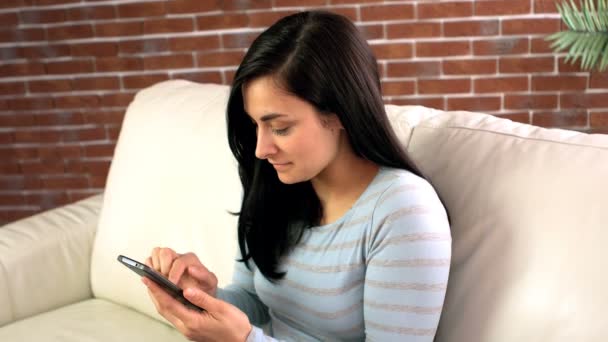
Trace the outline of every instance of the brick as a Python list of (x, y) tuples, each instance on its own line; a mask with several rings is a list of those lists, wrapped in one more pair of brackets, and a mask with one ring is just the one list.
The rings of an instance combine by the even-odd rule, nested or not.
[(71, 47), (71, 54), (76, 57), (89, 56), (95, 57), (116, 56), (118, 55), (118, 43), (114, 42), (100, 42), (96, 43), (72, 44)]
[(532, 91), (554, 91), (577, 90), (585, 90), (587, 86), (587, 76), (532, 76)]
[(461, 110), (479, 112), (490, 111), (495, 110), (499, 110), (501, 105), (501, 100), (499, 96), (488, 96), (484, 97), (480, 96), (475, 96), (473, 97), (448, 97), (447, 102), (447, 110)]
[(606, 112), (593, 112), (589, 114), (589, 119), (591, 128), (592, 127), (608, 127), (608, 111), (604, 111)]
[(24, 0), (5, 0), (1, 2), (0, 3), (0, 8), (14, 8), (21, 7), (25, 6)]
[(55, 108), (93, 108), (98, 106), (100, 101), (98, 95), (75, 95), (73, 96), (62, 96), (54, 98), (54, 104)]
[(143, 22), (140, 21), (136, 22), (122, 22), (100, 23), (95, 24), (95, 35), (98, 37), (115, 37), (134, 36), (143, 35)]
[(558, 95), (545, 95), (531, 94), (521, 95), (505, 94), (504, 99), (504, 105), (505, 109), (556, 109), (558, 105)]
[(94, 71), (94, 66), (92, 60), (70, 60), (72, 61), (58, 62), (50, 62), (46, 64), (46, 70), (47, 74), (72, 74), (89, 73)]
[(590, 72), (589, 88), (608, 88), (608, 73), (604, 72), (600, 73), (601, 72), (592, 72), (591, 74)]
[(477, 40), (473, 42), (473, 51), (475, 55), (500, 55), (519, 54), (528, 53), (529, 49), (529, 43), (527, 38), (499, 38), (501, 39), (481, 40)]
[(387, 35), (389, 39), (410, 38), (440, 37), (442, 34), (442, 28), (441, 23), (437, 22), (419, 22), (413, 23), (387, 24)]
[(18, 131), (14, 132), (14, 139), (16, 143), (57, 143), (61, 141), (61, 132), (57, 130), (35, 130), (33, 131)]
[(271, 8), (272, 4), (271, 0), (224, 0), (219, 3), (220, 8), (225, 11), (241, 11), (251, 9), (260, 9)]
[(26, 0), (25, 3), (28, 4), (28, 3), (34, 5), (41, 6), (50, 5), (65, 4), (78, 3), (82, 1), (76, 0)]
[(421, 57), (431, 57), (452, 56), (469, 55), (471, 52), (471, 47), (469, 41), (442, 41), (438, 42), (416, 42), (416, 56)]
[(552, 48), (550, 48), (551, 42), (545, 40), (546, 36), (542, 38), (532, 38), (531, 41), (531, 52), (534, 53), (554, 53)]
[(468, 17), (473, 16), (473, 7), (471, 2), (458, 1), (460, 2), (425, 3), (418, 3), (418, 19), (439, 18)]
[(360, 13), (362, 21), (381, 21), (392, 20), (413, 19), (415, 16), (414, 5), (410, 4), (389, 4), (381, 5), (375, 4), (377, 5), (365, 6), (360, 7)]
[(120, 133), (121, 127), (119, 126), (110, 126), (112, 127), (107, 127), (107, 133), (108, 137), (111, 141), (115, 141), (117, 140)]
[(474, 93), (488, 93), (503, 92), (524, 91), (528, 91), (528, 77), (485, 77), (474, 80)]
[(95, 77), (77, 78), (73, 80), (73, 88), (76, 90), (120, 90), (120, 81), (118, 77), (112, 76), (107, 77)]
[(448, 22), (444, 23), (444, 35), (447, 37), (452, 37), (461, 36), (466, 37), (496, 35), (499, 33), (499, 20), (478, 20), (474, 21), (468, 20), (464, 21)]
[(358, 24), (357, 27), (363, 36), (366, 40), (380, 39), (384, 38), (384, 28), (382, 24)]
[(304, 6), (311, 7), (317, 7), (322, 6), (326, 4), (326, 0), (306, 0), (305, 2), (300, 0), (275, 0), (275, 4), (274, 7), (300, 7)]
[(66, 44), (57, 44), (49, 45), (48, 43), (44, 45), (28, 46), (22, 47), (23, 53), (25, 58), (31, 59), (46, 58), (51, 58), (69, 56), (71, 55), (70, 45)]
[(482, 60), (476, 59), (466, 59), (462, 60), (443, 60), (443, 73), (447, 75), (458, 75), (465, 74), (469, 75), (490, 74), (495, 74), (497, 70), (497, 59), (486, 59)]
[(532, 113), (532, 124), (537, 126), (562, 128), (579, 127), (587, 126), (588, 118), (586, 111), (567, 110), (567, 111), (546, 112), (536, 113)]
[(109, 94), (101, 95), (101, 107), (125, 107), (131, 103), (135, 94), (133, 93), (121, 93), (119, 94)]
[(568, 93), (560, 94), (560, 108), (579, 108), (583, 109), (594, 108), (604, 108), (608, 107), (608, 91), (605, 91), (601, 93)]
[(104, 110), (100, 111), (87, 111), (84, 116), (85, 123), (90, 123), (102, 125), (110, 124), (119, 125), (121, 124), (124, 118), (125, 112), (121, 110)]
[[(18, 114), (0, 115), (0, 127), (18, 127), (35, 126), (34, 116), (32, 115), (21, 113)], [(6, 133), (6, 135), (0, 137), (0, 144), (7, 144), (12, 142), (12, 137), (10, 133)], [(11, 139), (6, 140), (8, 136)]]
[(75, 202), (79, 200), (87, 198), (97, 194), (103, 191), (103, 189), (90, 189), (88, 190), (71, 190), (68, 192), (70, 199), (71, 202)]
[(0, 174), (0, 189), (11, 190), (35, 189), (40, 187), (41, 185), (40, 179), (36, 177), (26, 176), (21, 175), (17, 176), (6, 176)]
[(27, 42), (42, 41), (46, 42), (45, 30), (40, 28), (31, 28), (29, 29), (12, 29), (0, 31), (0, 42), (14, 43), (23, 42)]
[(394, 96), (414, 94), (415, 90), (415, 81), (386, 81), (382, 83), (382, 92), (383, 96)]
[(82, 24), (78, 25), (74, 25), (57, 27), (48, 27), (47, 32), (48, 40), (61, 40), (78, 39), (89, 38), (93, 37), (93, 29), (91, 24)]
[(96, 71), (99, 72), (126, 71), (130, 71), (143, 70), (143, 59), (139, 57), (107, 57), (103, 58), (96, 58), (95, 63)]
[(558, 13), (555, 0), (535, 0), (533, 1), (534, 5), (534, 13)]
[(445, 110), (445, 99), (442, 97), (417, 97), (419, 96), (411, 98), (396, 98), (386, 101), (390, 104), (399, 105), (417, 105), (436, 109)]
[(107, 180), (107, 174), (103, 175), (91, 175), (90, 180), (91, 189), (92, 188), (96, 188), (101, 189), (105, 188), (105, 187)]
[(559, 73), (576, 73), (583, 72), (580, 59), (572, 64), (572, 60), (565, 62), (565, 58), (559, 56), (558, 61), (558, 69)]
[(70, 125), (75, 125), (84, 124), (83, 117), (81, 113), (73, 112), (61, 112), (57, 113), (47, 113), (37, 114), (33, 116), (36, 126), (54, 126), (61, 125), (59, 126)]
[(224, 70), (222, 71), (224, 82), (221, 83), (225, 84), (229, 84), (228, 85), (232, 84), (236, 70), (232, 69), (234, 70)]
[(54, 208), (66, 204), (70, 202), (69, 197), (66, 192), (60, 191), (53, 192), (47, 192), (39, 194), (29, 194), (25, 195), (27, 204), (32, 205), (38, 205), (41, 210), (46, 210)]
[(44, 189), (57, 189), (61, 190), (68, 189), (81, 189), (90, 187), (89, 186), (88, 176), (62, 176), (59, 178), (45, 178), (41, 179), (42, 187)]
[(441, 71), (441, 66), (440, 62), (430, 61), (426, 62), (418, 61), (413, 62), (389, 62), (387, 65), (387, 77), (419, 77), (438, 76)]
[(105, 20), (112, 19), (116, 18), (116, 13), (115, 6), (112, 5), (108, 6), (82, 7), (75, 8), (71, 8), (67, 9), (67, 16), (68, 20), (73, 21), (96, 20)]
[(208, 67), (231, 66), (236, 66), (240, 64), (244, 56), (244, 51), (231, 51), (215, 52), (203, 54), (198, 54), (197, 59), (197, 65), (200, 67)]
[(249, 18), (246, 14), (242, 14), (237, 14), (211, 15), (199, 16), (196, 18), (197, 26), (197, 30), (212, 30), (232, 28), (241, 28), (249, 26)]
[(52, 103), (53, 103), (51, 98), (19, 98), (17, 99), (8, 99), (8, 105), (9, 109), (16, 110), (29, 110), (48, 109), (53, 108)]
[(143, 60), (144, 66), (144, 70), (172, 69), (186, 68), (190, 68), (194, 67), (194, 63), (192, 54), (172, 54), (174, 55), (161, 56), (145, 57)]
[(66, 163), (66, 171), (69, 173), (77, 174), (102, 175), (107, 175), (110, 165), (110, 161), (92, 161), (74, 160)]
[(94, 128), (89, 128), (75, 129), (65, 130), (61, 132), (62, 137), (62, 141), (67, 142), (76, 142), (98, 140), (106, 140), (106, 135), (104, 127), (92, 127)]
[(191, 14), (193, 13), (213, 11), (217, 10), (217, 1), (186, 0), (174, 0), (166, 3), (167, 12), (172, 14), (177, 13)]
[(531, 12), (531, 6), (529, 0), (511, 0), (507, 1), (501, 0), (495, 0), (491, 1), (485, 0), (483, 1), (475, 1), (474, 14), (480, 16), (496, 16), (522, 14), (527, 14)]
[(25, 83), (23, 82), (12, 82), (8, 83), (0, 83), (0, 95), (5, 95), (24, 94), (25, 92)]
[(150, 75), (143, 75), (123, 76), (123, 84), (126, 89), (142, 89), (149, 86), (162, 81), (169, 79), (168, 75), (165, 73), (160, 74)]
[(30, 10), (20, 11), (19, 16), (19, 20), (21, 24), (31, 25), (32, 24), (57, 23), (65, 22), (67, 17), (66, 14), (66, 10), (62, 9), (52, 10)]
[(500, 118), (507, 119), (512, 121), (517, 122), (528, 124), (530, 124), (530, 114), (527, 112), (523, 112), (521, 113), (500, 113), (496, 116)]
[(471, 80), (467, 78), (468, 79), (420, 79), (417, 81), (418, 85), (418, 94), (437, 94), (460, 93), (467, 93), (471, 92)]
[(194, 21), (190, 18), (176, 18), (172, 19), (151, 19), (144, 21), (144, 34), (172, 33), (175, 32), (190, 32), (194, 30)]
[(222, 84), (222, 76), (221, 72), (217, 71), (209, 71), (207, 72), (191, 72), (173, 73), (171, 76), (172, 79), (181, 79), (188, 80), (199, 83), (209, 83)]
[(352, 21), (354, 22), (358, 21), (357, 13), (357, 9), (354, 7), (337, 7), (339, 8), (334, 8), (330, 11), (344, 16), (348, 18)]
[(384, 0), (329, 0), (329, 3), (333, 5), (353, 4), (362, 4), (373, 3), (384, 2)]
[(65, 172), (65, 168), (64, 164), (62, 160), (40, 160), (42, 161), (24, 162), (20, 163), (20, 172), (25, 175), (40, 174), (62, 174)]
[(502, 22), (502, 35), (517, 34), (550, 34), (560, 30), (560, 19), (540, 18), (533, 18), (531, 19), (504, 19)]
[(499, 73), (526, 73), (549, 72), (553, 72), (555, 69), (555, 62), (554, 57), (503, 57), (499, 59)]
[(25, 76), (40, 75), (45, 73), (43, 64), (36, 62), (31, 62), (27, 63), (18, 63), (4, 64), (0, 64), (0, 74), (3, 77), (16, 77)]
[(16, 175), (21, 173), (18, 163), (16, 162), (0, 161), (0, 174), (9, 175)]
[(0, 206), (15, 206), (24, 205), (26, 204), (24, 195), (20, 194), (0, 194)]
[(84, 146), (84, 157), (109, 157), (113, 156), (116, 145), (115, 143), (105, 143), (101, 144), (96, 144), (88, 145)]
[(21, 47), (3, 47), (5, 48), (0, 48), (0, 60), (4, 61), (5, 62), (9, 60), (20, 59), (25, 58), (24, 53), (24, 49)]
[(0, 132), (0, 143), (3, 144), (11, 144), (13, 141), (13, 135), (9, 132)]
[(19, 24), (19, 19), (16, 12), (7, 12), (3, 13), (0, 13), (0, 28), (10, 28), (15, 27)]
[[(219, 49), (220, 45), (220, 38), (216, 34), (211, 36), (183, 37), (169, 38), (169, 46), (170, 50), (175, 51), (202, 51)], [(237, 34), (235, 35), (229, 35), (232, 36), (241, 36), (241, 34)], [(226, 48), (226, 41), (224, 41), (224, 48)]]
[(117, 10), (118, 16), (121, 18), (125, 18), (144, 17), (146, 18), (158, 16), (162, 16), (166, 14), (165, 1), (159, 1), (157, 2), (133, 3), (118, 5)]
[(30, 93), (47, 93), (64, 92), (68, 92), (73, 90), (70, 79), (56, 79), (54, 80), (47, 80), (33, 81), (29, 81), (28, 86)]
[(370, 45), (376, 58), (381, 59), (409, 58), (413, 56), (413, 45), (410, 43), (395, 43), (391, 44), (376, 44)]
[(167, 38), (153, 38), (149, 39), (135, 40), (123, 41), (119, 43), (119, 50), (120, 54), (128, 54), (151, 53), (164, 52), (169, 50), (169, 44)]
[(297, 13), (297, 11), (293, 10), (281, 10), (283, 11), (278, 11), (258, 12), (249, 14), (248, 19), (249, 17), (249, 27), (269, 27), (280, 19), (286, 16)]

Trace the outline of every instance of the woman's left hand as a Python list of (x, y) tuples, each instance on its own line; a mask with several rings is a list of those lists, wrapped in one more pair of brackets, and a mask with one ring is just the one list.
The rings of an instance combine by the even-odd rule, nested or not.
[(146, 278), (142, 278), (142, 282), (147, 286), (149, 294), (158, 312), (171, 323), (189, 340), (200, 342), (207, 341), (228, 341), (245, 342), (252, 328), (247, 315), (230, 304), (213, 297), (199, 289), (193, 288), (184, 289), (184, 297), (194, 304), (206, 310), (202, 312), (197, 312), (188, 308), (173, 298), (153, 282)]

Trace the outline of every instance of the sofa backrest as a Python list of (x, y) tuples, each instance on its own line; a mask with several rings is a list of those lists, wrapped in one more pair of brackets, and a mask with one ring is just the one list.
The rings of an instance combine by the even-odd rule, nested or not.
[(92, 289), (95, 296), (121, 303), (158, 318), (145, 289), (136, 275), (116, 261), (117, 255), (122, 254), (144, 262), (154, 246), (172, 247), (179, 252), (194, 251), (209, 268), (216, 273), (222, 285), (231, 280), (232, 268), (236, 255), (236, 217), (230, 214), (239, 210), (242, 192), (235, 161), (229, 149), (226, 135), (225, 110), (229, 87), (219, 85), (201, 84), (178, 80), (160, 83), (139, 92), (128, 107), (115, 151), (106, 186), (103, 206), (92, 255), (91, 276)]
[(512, 122), (487, 115), (464, 112), (441, 113), (419, 123), (413, 130), (408, 149), (412, 157), (437, 190), (451, 216), (453, 251), (447, 295), (436, 341), (490, 341), (494, 342), (521, 341), (563, 342), (568, 341), (607, 341), (608, 327), (604, 310), (608, 305), (608, 248), (608, 205), (606, 199), (608, 192), (608, 135), (590, 135), (565, 130), (547, 129)]

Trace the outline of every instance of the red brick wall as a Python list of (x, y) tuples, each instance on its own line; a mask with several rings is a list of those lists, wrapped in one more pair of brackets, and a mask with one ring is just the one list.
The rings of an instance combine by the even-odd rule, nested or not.
[(367, 35), (379, 60), (387, 102), (398, 104), (419, 104), (442, 109), (465, 109), (503, 115), (512, 119), (544, 126), (570, 128), (583, 131), (608, 132), (608, 74), (588, 73), (564, 64), (561, 57), (552, 53), (542, 38), (560, 28), (560, 19), (551, 0), (456, 1), (290, 0), (148, 0), (139, 1), (99, 0), (1, 0), (0, 5), (0, 224), (97, 193), (103, 188), (125, 108), (137, 90), (162, 80), (184, 78), (202, 82), (228, 83), (247, 46), (257, 34), (280, 17), (306, 7), (322, 7), (350, 16)]

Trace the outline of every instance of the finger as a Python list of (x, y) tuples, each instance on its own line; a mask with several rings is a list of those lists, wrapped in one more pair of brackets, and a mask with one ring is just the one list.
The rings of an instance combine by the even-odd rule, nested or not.
[(148, 267), (153, 268), (152, 262), (152, 258), (151, 257), (147, 257), (149, 258), (146, 258), (145, 263)]
[(152, 268), (156, 270), (156, 271), (160, 271), (160, 267), (159, 254), (160, 249), (159, 247), (155, 247), (152, 252), (151, 256), (152, 262)]
[(178, 255), (174, 261), (170, 271), (169, 272), (168, 279), (176, 284), (178, 284), (185, 271), (189, 265), (196, 264), (200, 264), (200, 262), (194, 253), (187, 253), (182, 255)]
[(196, 265), (198, 266), (189, 266), (187, 270), (190, 275), (201, 283), (203, 284), (207, 284), (212, 285), (214, 281), (214, 275), (210, 272), (208, 270), (205, 266), (201, 265)]
[(174, 261), (177, 257), (177, 255), (172, 249), (168, 248), (164, 248), (159, 251), (160, 272), (164, 275), (168, 275), (172, 265)]

